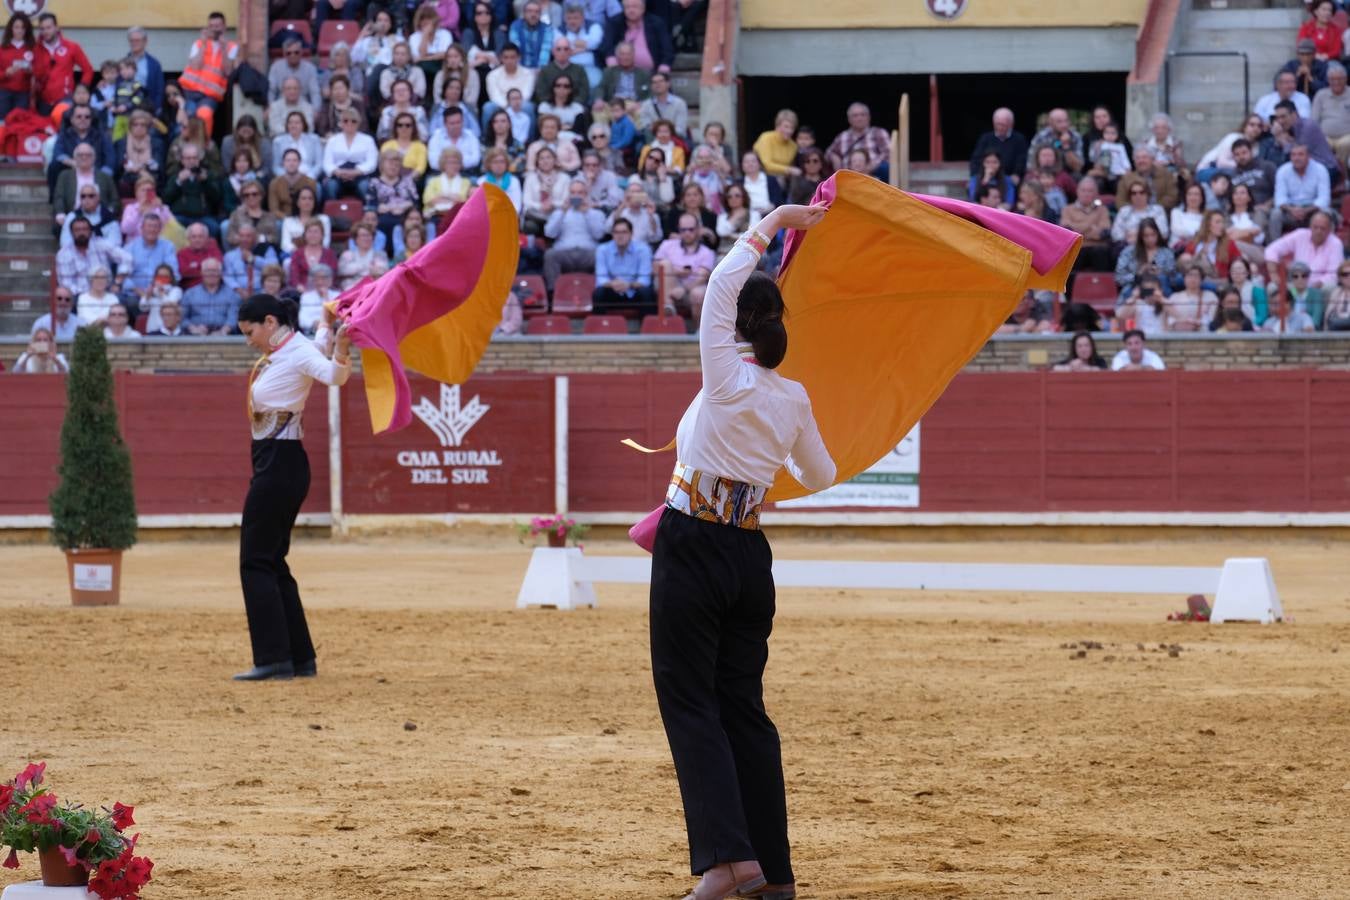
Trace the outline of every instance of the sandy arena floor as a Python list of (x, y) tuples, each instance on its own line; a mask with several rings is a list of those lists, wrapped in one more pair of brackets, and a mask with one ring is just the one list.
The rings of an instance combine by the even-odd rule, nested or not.
[[(601, 585), (598, 611), (515, 611), (512, 607), (529, 552), (503, 533), (298, 542), (292, 554), (320, 652), (320, 679), (246, 686), (228, 680), (249, 658), (231, 541), (144, 543), (128, 555), (120, 608), (70, 609), (62, 560), (51, 547), (0, 547), (0, 656), (5, 666), (0, 773), (43, 759), (59, 796), (134, 804), (144, 850), (157, 861), (149, 898), (674, 898), (691, 886), (676, 786), (650, 683), (644, 589)], [(1343, 573), (1345, 547), (1325, 541), (1196, 538), (1179, 542), (1109, 545), (1027, 542), (926, 543), (778, 540), (779, 558), (1216, 564), (1229, 555), (1270, 555), (1290, 622), (1277, 626), (1171, 624), (1163, 620), (1184, 599), (783, 590), (768, 675), (769, 704), (783, 736), (801, 898), (998, 897), (1347, 897), (1350, 850), (1350, 582)], [(35, 857), (0, 873), (0, 885), (38, 877)], [(618, 542), (591, 542), (591, 553), (630, 552)], [(1101, 642), (1079, 659), (1068, 643)]]

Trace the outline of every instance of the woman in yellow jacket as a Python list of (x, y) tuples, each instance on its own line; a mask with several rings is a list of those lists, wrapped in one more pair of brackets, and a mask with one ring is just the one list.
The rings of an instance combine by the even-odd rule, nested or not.
[(772, 176), (784, 177), (801, 174), (800, 169), (792, 164), (799, 150), (794, 137), (799, 121), (796, 113), (789, 109), (783, 109), (777, 113), (773, 130), (763, 132), (752, 147), (762, 162), (765, 172)]
[(415, 179), (420, 179), (426, 172), (428, 166), (427, 145), (419, 139), (414, 118), (408, 114), (399, 114), (395, 119), (393, 125), (393, 135), (380, 146), (381, 154), (392, 149), (400, 155), (403, 168), (412, 172)]

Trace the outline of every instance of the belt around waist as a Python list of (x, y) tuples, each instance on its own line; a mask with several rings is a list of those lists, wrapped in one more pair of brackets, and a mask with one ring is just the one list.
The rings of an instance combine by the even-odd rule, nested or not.
[(666, 506), (695, 518), (749, 530), (759, 530), (761, 507), (768, 488), (700, 471), (677, 460), (666, 495)]

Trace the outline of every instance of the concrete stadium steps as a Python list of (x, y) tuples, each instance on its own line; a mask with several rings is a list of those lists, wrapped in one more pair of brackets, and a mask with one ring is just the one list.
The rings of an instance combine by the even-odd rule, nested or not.
[(689, 127), (696, 144), (701, 136), (700, 132), (701, 128), (699, 114), (702, 55), (698, 53), (677, 53), (671, 73), (671, 91), (684, 99), (689, 108)]
[(950, 161), (941, 163), (922, 163), (912, 162), (910, 168), (910, 192), (961, 199), (966, 199), (969, 179), (969, 171), (967, 162)]
[(24, 335), (28, 334), (35, 319), (50, 310), (50, 301), (48, 297), (37, 297), (25, 295), (0, 295), (0, 337), (12, 335)]
[[(1298, 8), (1267, 9), (1185, 9), (1178, 24), (1179, 33), (1178, 52), (1240, 51), (1248, 54), (1251, 104), (1273, 89), (1273, 75), (1293, 56), (1297, 31), (1304, 16)], [(1227, 133), (1236, 129), (1247, 112), (1242, 99), (1242, 63), (1238, 57), (1172, 57), (1167, 99), (1170, 113), (1185, 144), (1188, 161), (1195, 162)]]
[(57, 240), (53, 233), (53, 211), (47, 200), (47, 186), (43, 171), (39, 166), (0, 166), (0, 335), (19, 335), (27, 333), (34, 319), (49, 309)]

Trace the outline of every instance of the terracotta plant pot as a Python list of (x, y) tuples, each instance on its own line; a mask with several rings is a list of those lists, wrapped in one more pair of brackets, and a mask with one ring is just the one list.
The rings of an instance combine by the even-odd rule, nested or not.
[(67, 549), (66, 554), (72, 601), (73, 606), (94, 606), (115, 605), (119, 604), (121, 563), (123, 551), (102, 549)]
[(58, 847), (38, 851), (43, 884), (48, 887), (59, 887), (82, 886), (87, 884), (89, 875), (83, 867), (77, 865), (71, 866), (65, 860)]
[(547, 535), (548, 546), (554, 548), (562, 548), (566, 546), (566, 539), (565, 535), (560, 535), (556, 532), (550, 531)]

